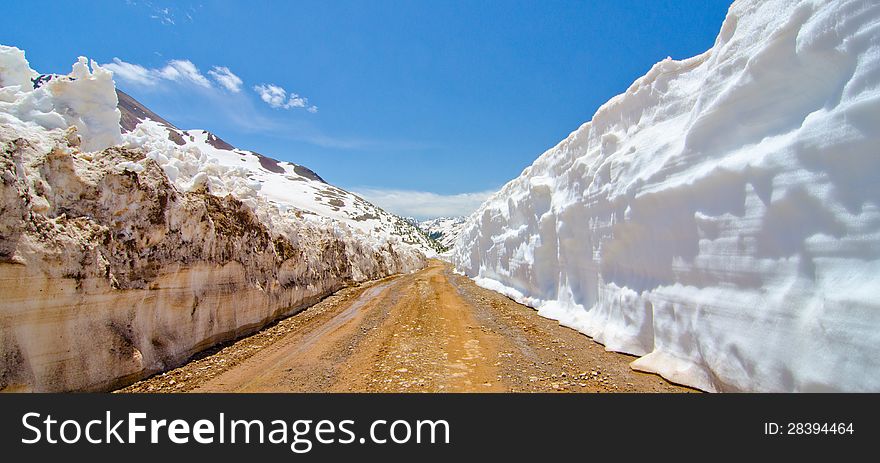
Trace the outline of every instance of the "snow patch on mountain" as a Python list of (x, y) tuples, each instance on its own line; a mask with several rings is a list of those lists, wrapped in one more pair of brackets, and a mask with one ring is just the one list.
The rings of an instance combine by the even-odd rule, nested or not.
[(441, 217), (422, 221), (417, 224), (428, 236), (438, 242), (444, 250), (451, 250), (459, 235), (462, 227), (467, 217)]
[(708, 391), (880, 391), (880, 181), (880, 4), (874, 1), (738, 0), (732, 5), (712, 49), (698, 56), (680, 61), (665, 59), (598, 110), (592, 119), (544, 154), (480, 207), (466, 222), (452, 257), (457, 267), (482, 285), (504, 293), (596, 339), (609, 349), (639, 355), (632, 367)]
[(312, 171), (302, 166), (273, 159), (254, 152), (235, 148), (209, 132), (202, 130), (180, 130), (147, 118), (124, 136), (128, 146), (143, 148), (147, 153), (147, 157), (159, 163), (173, 182), (184, 190), (205, 186), (214, 194), (222, 195), (230, 193), (259, 211), (264, 204), (271, 214), (264, 214), (265, 221), (278, 221), (270, 216), (275, 214), (294, 215), (300, 220), (306, 220), (330, 226), (344, 226), (372, 240), (389, 241), (401, 246), (408, 246), (430, 257), (437, 255), (433, 244), (416, 228), (401, 218), (387, 212), (356, 195), (327, 183)]

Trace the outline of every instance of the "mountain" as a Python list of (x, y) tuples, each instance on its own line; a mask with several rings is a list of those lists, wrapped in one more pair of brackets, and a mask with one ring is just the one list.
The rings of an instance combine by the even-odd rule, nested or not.
[(631, 367), (708, 391), (880, 391), (880, 192), (878, 147), (880, 143), (880, 3), (863, 1), (736, 0), (731, 7), (711, 50), (683, 61), (665, 59), (596, 111), (595, 115), (487, 200), (466, 222), (451, 258), (460, 271), (603, 343), (607, 349), (640, 356)]
[(425, 232), (430, 238), (438, 242), (442, 247), (444, 251), (452, 248), (457, 238), (466, 219), (465, 217), (442, 217), (423, 221), (418, 223), (419, 228)]
[[(137, 137), (143, 136), (154, 139), (151, 143), (155, 159), (161, 164), (171, 178), (175, 179), (180, 173), (179, 167), (162, 153), (169, 150), (195, 150), (205, 156), (208, 162), (216, 161), (217, 165), (232, 169), (243, 169), (253, 187), (272, 204), (281, 208), (294, 210), (305, 218), (336, 221), (365, 234), (398, 239), (430, 257), (437, 255), (438, 245), (424, 235), (418, 228), (402, 218), (388, 212), (354, 194), (328, 183), (316, 173), (304, 166), (271, 158), (255, 152), (236, 148), (212, 133), (204, 130), (181, 130), (154, 113), (121, 90), (117, 89), (122, 131)], [(214, 183), (218, 188), (225, 188), (218, 183)]]
[(151, 120), (159, 123), (165, 126), (169, 129), (169, 139), (182, 146), (183, 142), (181, 138), (177, 137), (179, 130), (169, 122), (146, 107), (129, 95), (121, 90), (117, 88), (116, 93), (118, 102), (117, 107), (120, 112), (120, 126), (123, 132), (130, 132), (135, 129), (138, 124), (147, 120)]
[(110, 71), (81, 56), (68, 75), (42, 75), (31, 69), (22, 49), (0, 46), (0, 295), (0, 391), (104, 391), (176, 366), (202, 349), (252, 332), (279, 318), (300, 311), (346, 286), (424, 268), (430, 242), (420, 230), (356, 196), (329, 184), (309, 169), (233, 147), (206, 130), (180, 130), (116, 88)]

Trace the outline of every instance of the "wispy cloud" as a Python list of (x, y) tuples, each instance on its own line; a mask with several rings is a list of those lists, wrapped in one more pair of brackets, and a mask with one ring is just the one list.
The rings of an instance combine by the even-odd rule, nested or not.
[[(308, 143), (327, 148), (364, 150), (387, 149), (425, 149), (429, 146), (422, 143), (391, 142), (330, 135), (304, 120), (280, 120), (276, 117), (270, 117), (256, 107), (256, 101), (247, 94), (240, 91), (244, 84), (242, 80), (227, 67), (215, 66), (207, 72), (214, 83), (203, 75), (193, 63), (187, 60), (172, 60), (162, 67), (152, 68), (114, 58), (113, 62), (102, 65), (113, 73), (116, 81), (143, 88), (173, 89), (172, 84), (180, 90), (194, 87), (209, 90), (198, 94), (206, 106), (223, 115), (225, 119), (231, 121), (241, 130), (252, 133), (260, 133)], [(311, 113), (318, 112), (318, 107), (308, 104), (306, 99), (295, 94), (289, 95), (282, 87), (274, 86), (277, 90), (267, 88), (267, 96), (261, 96), (261, 100), (272, 105), (304, 108)], [(229, 92), (219, 91), (223, 88)]]
[(158, 74), (140, 65), (123, 61), (118, 58), (114, 58), (112, 63), (103, 64), (103, 67), (113, 72), (115, 78), (124, 80), (134, 84), (145, 86), (154, 86), (158, 81)]
[[(113, 72), (115, 78), (140, 86), (155, 86), (163, 82), (189, 83), (204, 88), (213, 88), (212, 84), (201, 72), (195, 64), (188, 60), (170, 60), (162, 68), (147, 68), (138, 64), (126, 62), (118, 58), (114, 58), (112, 63), (103, 64), (103, 67)], [(215, 66), (209, 73), (219, 84), (233, 92), (238, 92), (242, 84), (241, 80), (227, 68)]]
[(204, 114), (206, 110), (214, 117), (220, 117), (243, 133), (264, 135), (279, 139), (301, 142), (326, 148), (349, 150), (409, 150), (409, 151), (430, 149), (435, 146), (425, 143), (400, 140), (386, 140), (368, 139), (328, 133), (306, 118), (292, 119), (280, 117), (266, 112), (262, 104), (245, 92), (231, 93), (216, 91), (185, 92), (184, 96), (188, 98), (197, 98), (199, 102), (199, 110), (177, 115), (165, 114), (171, 121), (192, 127), (204, 128), (204, 119), (197, 118), (186, 120), (194, 114)]
[(275, 117), (267, 117), (265, 113), (257, 109), (250, 101), (243, 98), (241, 93), (233, 100), (225, 98), (212, 103), (213, 107), (240, 130), (247, 133), (267, 135), (279, 139), (301, 142), (324, 148), (345, 150), (364, 151), (422, 151), (437, 148), (434, 144), (418, 141), (374, 139), (330, 133), (306, 120), (280, 120)]
[[(435, 148), (434, 144), (420, 141), (376, 139), (329, 133), (307, 118), (286, 118), (271, 114), (248, 92), (241, 92), (245, 85), (244, 81), (226, 66), (213, 66), (204, 75), (193, 62), (185, 59), (169, 60), (161, 67), (149, 67), (124, 61), (118, 57), (101, 66), (113, 72), (115, 81), (135, 87), (165, 91), (182, 91), (187, 98), (199, 98), (200, 102), (244, 132), (265, 134), (274, 137), (302, 142), (325, 148), (367, 151), (422, 151)], [(283, 87), (273, 84), (263, 84), (253, 87), (260, 100), (272, 108), (287, 109), (303, 109), (310, 113), (318, 113), (318, 107), (309, 103), (308, 99), (295, 93), (288, 93)], [(178, 115), (183, 119), (180, 123), (198, 123), (192, 121), (186, 122), (186, 115)], [(191, 88), (203, 90), (199, 92), (190, 92)]]
[(187, 60), (170, 60), (166, 66), (159, 71), (160, 76), (165, 79), (172, 81), (187, 81), (199, 86), (207, 88), (211, 88), (211, 84), (207, 79), (191, 61)]
[(213, 69), (208, 71), (208, 74), (219, 84), (231, 92), (236, 93), (240, 92), (243, 82), (239, 77), (230, 71), (228, 67), (214, 66)]
[(354, 190), (353, 192), (389, 211), (398, 215), (420, 219), (434, 218), (444, 216), (467, 216), (474, 212), (495, 190), (489, 191), (444, 195), (431, 192), (387, 189), (364, 188)]
[(161, 8), (156, 7), (153, 11), (153, 14), (150, 15), (151, 18), (157, 20), (165, 25), (176, 25), (171, 9), (167, 7)]
[[(157, 21), (163, 25), (169, 26), (173, 26), (177, 24), (177, 18), (178, 10), (173, 6), (167, 6), (157, 5), (148, 0), (126, 0), (125, 2), (128, 6), (142, 9), (152, 19)], [(190, 23), (193, 21), (192, 15), (188, 12), (184, 12), (184, 15)]]
[(310, 112), (315, 114), (318, 110), (317, 106), (308, 104), (308, 99), (295, 93), (288, 93), (283, 87), (273, 84), (260, 84), (253, 87), (254, 91), (258, 94), (263, 101), (273, 108), (282, 109), (305, 108)]

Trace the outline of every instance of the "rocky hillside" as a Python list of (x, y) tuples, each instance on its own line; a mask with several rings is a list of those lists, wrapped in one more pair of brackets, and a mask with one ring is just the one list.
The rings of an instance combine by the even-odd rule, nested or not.
[[(276, 173), (262, 165), (260, 156), (225, 146), (205, 132), (167, 131), (167, 123), (144, 112), (132, 117), (151, 119), (131, 126), (133, 118), (122, 118), (118, 106), (132, 103), (118, 96), (110, 73), (81, 57), (70, 75), (41, 80), (18, 49), (0, 46), (0, 295), (0, 391), (106, 390), (176, 365), (199, 350), (256, 329), (277, 318), (297, 311), (348, 284), (424, 267), (425, 257), (416, 244), (406, 244), (402, 234), (365, 232), (396, 223), (365, 204), (357, 204), (376, 216), (352, 221), (362, 227), (289, 204), (307, 202), (348, 213), (356, 200), (297, 165), (266, 161), (262, 164), (279, 166)], [(292, 184), (309, 186), (310, 190), (290, 190), (291, 197), (308, 191), (309, 197), (288, 199), (273, 189), (279, 177)], [(235, 155), (239, 165), (230, 168), (211, 154)], [(201, 150), (203, 144), (218, 151)]]

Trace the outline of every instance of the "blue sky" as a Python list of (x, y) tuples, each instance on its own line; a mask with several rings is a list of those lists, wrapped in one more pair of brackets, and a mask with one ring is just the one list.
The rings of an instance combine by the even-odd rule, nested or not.
[(400, 214), (424, 217), (438, 213), (469, 213), (487, 194), (518, 175), (542, 153), (592, 117), (597, 108), (666, 56), (681, 59), (703, 52), (712, 45), (730, 3), (726, 0), (478, 1), (220, 1), (95, 1), (33, 2), (15, 1), (4, 7), (8, 20), (0, 31), (0, 43), (24, 49), (34, 70), (66, 74), (79, 54), (113, 66), (118, 86), (182, 129), (207, 128), (234, 145), (310, 167), (332, 183), (363, 194), (383, 207)]

